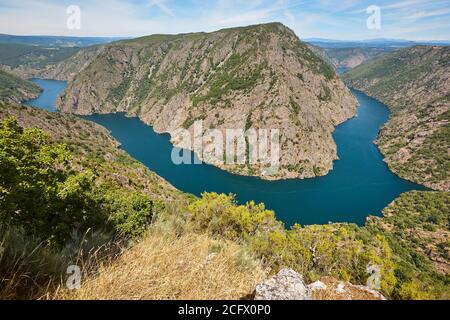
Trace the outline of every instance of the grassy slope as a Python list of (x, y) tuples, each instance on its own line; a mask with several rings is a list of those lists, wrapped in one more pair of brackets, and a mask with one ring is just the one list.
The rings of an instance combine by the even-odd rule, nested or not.
[[(38, 128), (50, 133), (55, 142), (67, 144), (73, 156), (70, 162), (70, 172), (82, 174), (88, 171), (93, 173), (100, 194), (96, 196), (89, 195), (91, 186), (80, 190), (86, 201), (100, 201), (99, 211), (113, 213), (103, 225), (87, 231), (74, 225), (73, 233), (65, 243), (54, 245), (46, 245), (49, 241), (46, 234), (24, 233), (28, 225), (1, 223), (10, 216), (4, 207), (0, 209), (0, 294), (2, 299), (27, 298), (40, 298), (49, 294), (60, 285), (60, 281), (68, 265), (75, 263), (82, 266), (84, 275), (95, 271), (102, 261), (113, 258), (132, 243), (130, 236), (119, 233), (136, 230), (135, 222), (145, 227), (151, 221), (146, 221), (149, 211), (142, 211), (146, 204), (141, 201), (151, 201), (152, 205), (150, 214), (155, 215), (174, 206), (189, 201), (189, 196), (180, 192), (140, 163), (118, 148), (118, 144), (105, 129), (93, 123), (74, 117), (21, 106), (0, 104), (0, 120), (12, 117), (17, 118), (19, 126), (27, 128)], [(8, 164), (13, 157), (9, 148), (16, 147), (2, 144), (1, 149), (2, 202), (9, 204), (16, 186), (11, 186), (8, 179), (14, 172)], [(40, 212), (44, 225), (48, 224), (49, 228), (59, 220), (63, 227), (70, 222), (71, 209), (77, 210), (77, 204), (73, 203), (63, 212)], [(124, 221), (123, 229), (112, 230), (110, 226), (120, 220)], [(50, 195), (50, 186), (41, 186), (43, 194)], [(25, 173), (33, 168), (15, 168)], [(41, 175), (53, 169), (43, 167)], [(38, 134), (34, 131), (26, 131), (25, 135)], [(39, 215), (32, 216), (33, 221), (39, 221)], [(2, 136), (6, 144), (8, 139)], [(66, 170), (61, 167), (55, 170)]]
[(37, 96), (41, 91), (40, 87), (31, 82), (22, 79), (16, 76), (0, 70), (0, 102), (9, 103), (19, 103), (24, 100), (33, 98)]
[(450, 143), (450, 88), (448, 84), (448, 76), (450, 72), (450, 47), (423, 47), (419, 46), (390, 53), (369, 61), (347, 73), (344, 78), (349, 85), (361, 90), (387, 104), (393, 112), (390, 122), (383, 128), (378, 141), (381, 149), (391, 169), (402, 177), (425, 185), (438, 190), (450, 190), (450, 177), (449, 173), (450, 161), (448, 150)]
[[(258, 261), (253, 259), (244, 249), (237, 244), (227, 241), (187, 232), (179, 239), (173, 229), (163, 232), (169, 226), (164, 223), (162, 228), (149, 233), (142, 241), (118, 260), (116, 265), (100, 269), (100, 274), (116, 272), (116, 287), (106, 290), (92, 287), (96, 282), (88, 282), (76, 296), (63, 292), (58, 298), (85, 298), (95, 293), (97, 298), (125, 297), (130, 299), (142, 297), (156, 299), (169, 299), (184, 298), (188, 299), (215, 298), (237, 299), (251, 292), (258, 281), (263, 280), (266, 274)], [(17, 118), (20, 125), (27, 128), (36, 127), (51, 133), (55, 141), (68, 144), (76, 156), (76, 163), (84, 170), (88, 168), (95, 170), (98, 182), (107, 181), (121, 188), (142, 191), (151, 197), (160, 199), (166, 203), (168, 212), (172, 212), (171, 206), (178, 207), (180, 203), (186, 202), (191, 197), (178, 191), (118, 148), (118, 144), (102, 127), (74, 116), (57, 114), (33, 108), (7, 105), (0, 105), (0, 119), (12, 116)], [(6, 250), (6, 255), (0, 254), (0, 268), (3, 272), (9, 264), (1, 259), (7, 259), (13, 254), (18, 263), (8, 280), (0, 276), (0, 297), (5, 298), (27, 297), (32, 298), (43, 297), (50, 298), (59, 284), (57, 279), (52, 274), (64, 266), (65, 257), (62, 252), (55, 252), (39, 245), (33, 238), (26, 239), (20, 234), (15, 234), (12, 228), (7, 234), (0, 233), (0, 248)], [(106, 244), (90, 252), (87, 260), (82, 260), (76, 263), (91, 271), (97, 269), (101, 263), (115, 257), (117, 253), (116, 245), (121, 246), (126, 243)], [(35, 281), (34, 285), (27, 284), (23, 289), (23, 278), (29, 278)], [(145, 279), (149, 280), (154, 286), (149, 286)], [(83, 270), (83, 276), (90, 273)], [(52, 288), (48, 292), (45, 286)], [(32, 254), (28, 251), (35, 248)], [(22, 256), (22, 252), (28, 257)]]
[[(286, 231), (273, 220), (257, 218), (250, 223), (253, 232), (250, 236), (242, 227), (250, 222), (244, 217), (249, 207), (231, 207), (235, 213), (231, 219), (228, 202), (218, 202), (215, 196), (207, 195), (190, 206), (190, 213), (174, 224), (174, 216), (159, 219), (140, 243), (115, 262), (104, 266), (96, 276), (88, 278), (80, 291), (74, 292), (64, 290), (56, 297), (63, 299), (237, 299), (251, 294), (256, 282), (284, 267), (290, 267), (302, 274), (308, 282), (329, 277), (364, 285), (367, 278), (366, 267), (369, 262), (381, 266), (383, 292), (388, 298), (403, 299), (450, 299), (448, 224), (450, 194), (443, 192), (413, 192), (402, 196), (384, 210), (385, 218), (371, 218), (365, 227), (360, 228), (353, 225), (341, 224), (322, 226), (313, 226)], [(209, 221), (207, 211), (201, 210), (205, 202), (218, 215)]]
[(191, 233), (178, 237), (153, 230), (142, 241), (132, 249), (126, 252), (116, 263), (106, 266), (100, 270), (99, 275), (86, 281), (80, 290), (74, 292), (62, 291), (56, 298), (61, 299), (69, 299), (96, 300), (100, 299), (175, 300), (207, 300), (228, 299), (237, 300), (244, 297), (253, 291), (257, 284), (265, 279), (267, 275), (260, 262), (252, 258), (244, 248), (236, 243), (215, 239), (209, 236)]

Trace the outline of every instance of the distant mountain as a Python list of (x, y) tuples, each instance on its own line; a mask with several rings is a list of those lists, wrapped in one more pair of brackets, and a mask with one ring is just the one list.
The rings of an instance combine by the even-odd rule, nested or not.
[(416, 42), (408, 40), (396, 39), (377, 39), (356, 41), (336, 40), (317, 38), (312, 38), (306, 39), (304, 41), (315, 47), (317, 52), (333, 65), (339, 73), (344, 73), (353, 68), (358, 66), (366, 61), (395, 50), (412, 47), (418, 45), (429, 45), (448, 46), (450, 45), (450, 41), (434, 41)]
[[(123, 38), (89, 38), (69, 37), (47, 36), (17, 36), (0, 34), (0, 69), (10, 72), (23, 78), (40, 77), (46, 77), (53, 75), (59, 78), (62, 69), (68, 69), (59, 65), (60, 61), (69, 60), (71, 57), (76, 56), (80, 49), (84, 48), (88, 51), (95, 51), (96, 49), (91, 50), (90, 46), (94, 48)], [(77, 63), (77, 67), (82, 67)]]
[(70, 80), (74, 75), (82, 70), (92, 58), (101, 51), (104, 46), (98, 45), (85, 48), (71, 47), (62, 47), (48, 48), (19, 44), (0, 44), (0, 69), (16, 75), (24, 79), (39, 78), (65, 80)]
[(446, 46), (450, 45), (450, 41), (415, 41), (399, 39), (386, 39), (382, 38), (378, 39), (362, 40), (337, 40), (317, 38), (309, 38), (307, 39), (303, 39), (303, 41), (322, 48), (351, 48), (371, 47), (404, 48), (411, 47), (417, 45), (435, 45)]
[(78, 37), (56, 36), (20, 36), (16, 35), (0, 34), (0, 43), (17, 44), (21, 44), (34, 46), (49, 47), (85, 47), (102, 44), (108, 43), (119, 40), (123, 39), (125, 38), (111, 37)]
[(371, 59), (394, 50), (398, 50), (398, 48), (381, 46), (377, 47), (366, 47), (354, 47), (332, 48), (325, 48), (315, 47), (323, 51), (324, 56), (328, 57), (328, 59), (335, 68), (343, 73)]
[(403, 177), (436, 189), (449, 191), (450, 187), (450, 156), (448, 150), (450, 143), (450, 47), (428, 46), (416, 46), (389, 53), (371, 60), (353, 69), (344, 76), (345, 81), (351, 86), (364, 92), (386, 103), (393, 112), (392, 118), (382, 130), (378, 142), (387, 162), (392, 170)]

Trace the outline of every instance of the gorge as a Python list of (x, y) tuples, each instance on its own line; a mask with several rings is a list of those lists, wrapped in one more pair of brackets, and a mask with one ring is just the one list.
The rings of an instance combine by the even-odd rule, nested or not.
[[(352, 90), (360, 104), (357, 117), (349, 120), (336, 128), (333, 137), (338, 147), (339, 160), (335, 161), (333, 170), (326, 176), (303, 180), (293, 179), (274, 181), (267, 181), (257, 178), (236, 175), (207, 164), (177, 166), (171, 162), (171, 152), (173, 147), (167, 134), (158, 134), (150, 127), (137, 118), (126, 117), (123, 113), (83, 116), (85, 118), (104, 126), (129, 154), (182, 191), (198, 195), (204, 192), (233, 193), (239, 202), (253, 201), (266, 203), (267, 208), (275, 211), (278, 219), (289, 225), (299, 223), (303, 225), (324, 224), (331, 222), (349, 222), (363, 225), (368, 215), (380, 215), (383, 208), (404, 192), (412, 190), (426, 190), (422, 186), (403, 180), (392, 173), (384, 162), (382, 156), (374, 142), (381, 127), (389, 119), (389, 111), (386, 106), (358, 91)], [(34, 79), (44, 90), (43, 94), (35, 100), (30, 100), (27, 104), (35, 107), (56, 111), (55, 102), (57, 97), (66, 86), (66, 82)]]

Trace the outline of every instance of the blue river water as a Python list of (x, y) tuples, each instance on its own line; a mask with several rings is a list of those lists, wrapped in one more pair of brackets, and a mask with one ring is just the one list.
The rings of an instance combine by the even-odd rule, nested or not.
[[(383, 208), (402, 193), (412, 190), (425, 190), (426, 188), (400, 178), (392, 173), (384, 162), (382, 156), (374, 142), (381, 127), (389, 118), (389, 111), (385, 105), (357, 91), (352, 90), (361, 105), (358, 111), (358, 116), (338, 126), (333, 135), (338, 147), (339, 160), (335, 161), (333, 170), (325, 177), (302, 180), (298, 179), (275, 181), (266, 181), (256, 178), (235, 175), (206, 164), (196, 165), (175, 165), (171, 160), (172, 147), (168, 136), (155, 133), (151, 127), (146, 125), (137, 118), (128, 118), (123, 114), (94, 115), (83, 118), (93, 121), (107, 128), (121, 144), (123, 149), (180, 190), (197, 195), (206, 192), (233, 193), (240, 203), (252, 200), (265, 203), (267, 208), (275, 211), (277, 218), (289, 226), (295, 223), (304, 225), (317, 224), (325, 224), (329, 222), (349, 222), (363, 225), (368, 215), (380, 215)], [(53, 111), (57, 95), (66, 87), (66, 82), (36, 79), (32, 80), (44, 89), (43, 95), (26, 103), (29, 105)]]

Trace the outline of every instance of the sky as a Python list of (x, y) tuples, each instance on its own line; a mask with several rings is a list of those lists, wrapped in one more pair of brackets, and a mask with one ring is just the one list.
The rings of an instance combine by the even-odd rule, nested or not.
[[(357, 40), (381, 38), (417, 40), (450, 40), (450, 0), (270, 0), (107, 0), (0, 0), (0, 33), (23, 35), (107, 36), (134, 37), (158, 33), (171, 34), (203, 31), (208, 32), (224, 28), (271, 22), (282, 22), (294, 30), (301, 39), (312, 38), (321, 38), (345, 40)], [(371, 22), (368, 28), (368, 18)]]

